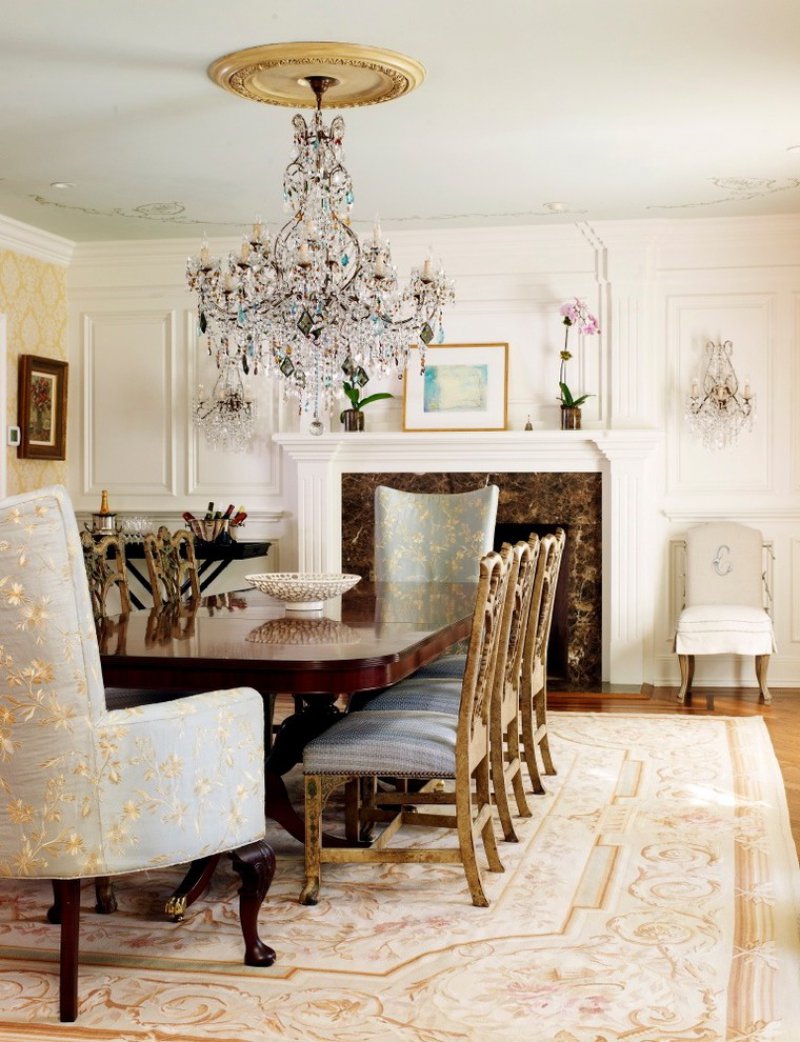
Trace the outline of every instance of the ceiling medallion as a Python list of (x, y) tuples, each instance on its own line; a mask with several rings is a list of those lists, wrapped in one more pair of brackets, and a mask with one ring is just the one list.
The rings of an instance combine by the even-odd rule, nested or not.
[(415, 89), (424, 79), (425, 69), (418, 61), (402, 54), (378, 48), (347, 43), (325, 42), (294, 42), (262, 45), (234, 52), (218, 59), (209, 67), (208, 74), (215, 83), (243, 98), (264, 103), (297, 108), (314, 107), (315, 101), (308, 89), (307, 76), (325, 76), (333, 81), (326, 94), (326, 108), (344, 108), (375, 104), (395, 99)]

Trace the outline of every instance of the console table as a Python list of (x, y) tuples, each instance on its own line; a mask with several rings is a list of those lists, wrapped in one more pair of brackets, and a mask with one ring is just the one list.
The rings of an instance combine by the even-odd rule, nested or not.
[[(227, 543), (195, 541), (195, 553), (198, 563), (198, 577), (202, 593), (233, 562), (267, 555), (272, 543), (264, 541), (242, 541), (232, 540)], [(135, 562), (144, 561), (144, 548), (141, 542), (125, 542), (126, 567), (142, 586), (151, 593), (149, 578), (145, 570)], [(131, 602), (138, 609), (146, 606), (130, 591)]]

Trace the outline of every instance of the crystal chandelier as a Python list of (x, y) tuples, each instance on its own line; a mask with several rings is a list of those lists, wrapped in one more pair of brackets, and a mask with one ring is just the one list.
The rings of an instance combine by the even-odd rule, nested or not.
[(740, 394), (738, 380), (732, 362), (733, 344), (729, 339), (722, 343), (708, 342), (706, 346), (706, 366), (702, 381), (694, 379), (686, 404), (686, 417), (691, 431), (700, 437), (708, 449), (719, 449), (727, 447), (733, 443), (743, 429), (752, 429), (752, 423), (755, 413), (755, 398), (747, 381)]
[(294, 150), (283, 179), (285, 207), (292, 215), (272, 239), (259, 219), (238, 250), (223, 260), (211, 258), (207, 244), (187, 264), (188, 287), (197, 294), (198, 326), (219, 366), (234, 364), (246, 375), (265, 371), (281, 377), (285, 394), (299, 399), (300, 410), (312, 416), (311, 433), (322, 433), (321, 410), (333, 407), (345, 381), (361, 385), (374, 373), (403, 372), (411, 347), (419, 346), (420, 365), (424, 368), (426, 346), (435, 339), (442, 341), (442, 308), (454, 298), (453, 287), (441, 269), (435, 270), (430, 256), (412, 272), (407, 286), (400, 287), (390, 250), (377, 221), (370, 239), (362, 244), (350, 225), (349, 213), (354, 199), (351, 179), (343, 160), (344, 120), (338, 115), (326, 126), (321, 113), (323, 94), (338, 81), (331, 76), (303, 76), (316, 99), (315, 111), (307, 122), (301, 114), (293, 116)]
[(195, 424), (204, 434), (208, 443), (212, 448), (230, 451), (244, 451), (255, 432), (256, 409), (253, 401), (245, 392), (241, 366), (234, 358), (224, 358), (220, 363), (220, 371), (211, 395), (206, 395), (203, 385), (199, 386), (193, 409), (193, 419)]

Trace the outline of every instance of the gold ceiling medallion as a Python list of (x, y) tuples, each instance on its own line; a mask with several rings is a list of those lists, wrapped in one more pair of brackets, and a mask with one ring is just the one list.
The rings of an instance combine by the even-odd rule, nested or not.
[(214, 82), (241, 97), (269, 104), (298, 108), (315, 107), (315, 99), (308, 87), (307, 76), (328, 77), (332, 82), (325, 94), (326, 108), (347, 108), (379, 103), (395, 99), (415, 89), (424, 79), (425, 69), (418, 61), (399, 53), (358, 44), (327, 42), (295, 42), (263, 45), (234, 52), (218, 59), (209, 67), (208, 74)]

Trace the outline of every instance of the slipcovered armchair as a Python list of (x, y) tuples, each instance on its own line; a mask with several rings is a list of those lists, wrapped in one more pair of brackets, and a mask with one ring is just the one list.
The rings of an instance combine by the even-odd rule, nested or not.
[(264, 842), (263, 703), (257, 692), (248, 688), (206, 693), (158, 704), (108, 711), (105, 703), (98, 644), (77, 525), (67, 493), (57, 486), (0, 501), (0, 791), (0, 874), (15, 879), (52, 879), (55, 901), (47, 917), (60, 925), (60, 1020), (76, 1020), (80, 881), (193, 862), (191, 898), (198, 896), (197, 881), (209, 860), (228, 852), (241, 879), (240, 908), (247, 965), (269, 965), (276, 955), (257, 936), (257, 914), (274, 873), (274, 856)]
[(415, 582), (475, 582), (477, 578), (477, 562), (483, 554), (492, 549), (499, 494), (498, 486), (490, 485), (463, 493), (413, 493), (379, 485), (375, 491), (374, 577), (376, 581)]
[(685, 604), (678, 621), (675, 642), (681, 673), (681, 684), (677, 698), (682, 703), (691, 690), (696, 655), (738, 654), (755, 656), (755, 670), (761, 700), (770, 704), (771, 696), (767, 686), (767, 673), (770, 654), (776, 649), (772, 622), (764, 607), (765, 588), (763, 570), (763, 537), (759, 530), (732, 522), (714, 522), (697, 525), (687, 531), (686, 544)]

